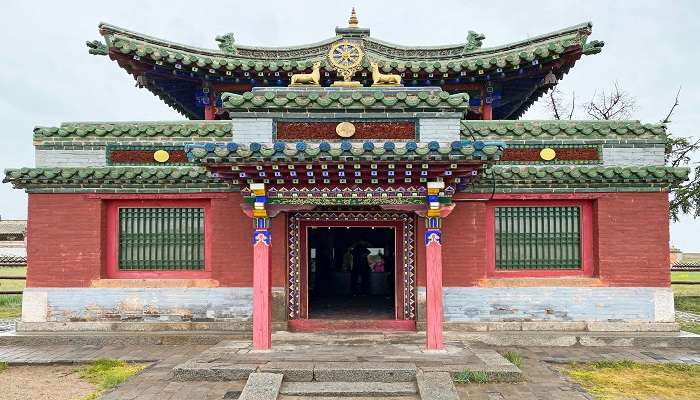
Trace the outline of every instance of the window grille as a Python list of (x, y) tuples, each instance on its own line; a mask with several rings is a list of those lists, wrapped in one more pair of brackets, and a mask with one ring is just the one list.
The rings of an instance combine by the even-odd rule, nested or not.
[(119, 270), (204, 270), (204, 208), (119, 208)]
[(495, 211), (496, 253), (496, 266), (497, 270), (578, 269), (582, 269), (581, 249), (580, 207), (496, 207)]

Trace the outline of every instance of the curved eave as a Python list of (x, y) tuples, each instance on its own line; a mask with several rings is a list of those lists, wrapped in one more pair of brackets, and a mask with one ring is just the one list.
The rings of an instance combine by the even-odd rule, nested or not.
[[(169, 41), (129, 30), (106, 23), (99, 23), (99, 32), (106, 38), (119, 37), (127, 38), (157, 47), (185, 52), (206, 57), (223, 58), (239, 58), (259, 61), (294, 60), (308, 60), (316, 56), (325, 56), (327, 50), (323, 47), (343, 38), (341, 36), (335, 36), (314, 43), (292, 46), (276, 47), (254, 46), (235, 44), (237, 51), (236, 55), (219, 50), (198, 47)], [(368, 37), (356, 39), (382, 46), (395, 51), (420, 54), (419, 56), (406, 55), (395, 59), (405, 61), (417, 60), (432, 61), (452, 60), (471, 56), (489, 57), (497, 56), (501, 53), (513, 51), (550, 42), (554, 40), (572, 36), (581, 37), (586, 37), (591, 34), (592, 22), (586, 22), (556, 31), (535, 36), (527, 39), (498, 46), (488, 47), (465, 51), (466, 42), (447, 45), (431, 46), (406, 46)]]
[[(585, 23), (575, 26), (506, 45), (463, 52), (464, 44), (441, 46), (406, 47), (364, 37), (368, 57), (379, 63), (383, 73), (400, 73), (408, 86), (439, 85), (452, 93), (459, 92), (460, 85), (487, 82), (503, 82), (505, 104), (494, 107), (494, 119), (517, 119), (553, 84), (542, 85), (542, 78), (550, 71), (560, 80), (583, 54), (596, 54), (603, 46), (602, 42), (587, 42), (592, 25)], [(313, 62), (325, 60), (329, 44), (342, 37), (338, 36), (308, 45), (279, 48), (236, 45), (236, 54), (178, 44), (140, 34), (106, 24), (100, 24), (100, 32), (104, 35), (105, 44), (90, 45), (92, 54), (107, 54), (135, 77), (143, 76), (142, 86), (147, 88), (179, 112), (190, 118), (203, 118), (203, 108), (194, 104), (194, 90), (177, 93), (166, 88), (188, 80), (199, 86), (210, 85), (286, 86), (292, 74), (309, 70)], [(322, 84), (327, 85), (334, 79), (335, 72), (327, 69), (324, 62), (321, 68)], [(367, 57), (357, 75), (362, 80), (367, 80), (370, 73)]]

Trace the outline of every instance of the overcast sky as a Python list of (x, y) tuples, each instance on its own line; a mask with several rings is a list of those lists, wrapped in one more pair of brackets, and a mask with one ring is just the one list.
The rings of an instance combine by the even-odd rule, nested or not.
[[(96, 26), (102, 21), (161, 38), (197, 46), (215, 48), (214, 36), (234, 31), (237, 44), (272, 46), (305, 44), (333, 36), (335, 25), (346, 26), (351, 6), (355, 5), (361, 26), (371, 28), (372, 37), (405, 45), (437, 45), (463, 42), (469, 30), (485, 33), (485, 47), (500, 45), (588, 21), (594, 23), (592, 39), (604, 40), (606, 44), (602, 54), (583, 57), (558, 86), (566, 93), (575, 91), (577, 99), (588, 100), (596, 89), (610, 87), (615, 80), (639, 100), (635, 118), (646, 122), (656, 122), (663, 118), (679, 86), (683, 87), (679, 109), (669, 129), (678, 136), (698, 135), (695, 127), (700, 126), (700, 88), (697, 72), (700, 56), (697, 50), (700, 37), (700, 1), (488, 1), (413, 1), (387, 2), (358, 0), (352, 1), (292, 1), (238, 2), (221, 0), (216, 2), (178, 1), (94, 1), (3, 1), (0, 8), (0, 135), (2, 142), (0, 169), (33, 165), (32, 130), (35, 125), (56, 126), (65, 121), (176, 120), (183, 118), (147, 91), (135, 88), (134, 79), (107, 58), (89, 55), (83, 42), (100, 38)], [(685, 251), (700, 251), (700, 221), (686, 218), (671, 227), (671, 243)], [(0, 187), (0, 215), (4, 218), (26, 218), (26, 194), (3, 183)], [(541, 104), (537, 104), (523, 117), (527, 119), (548, 118)]]

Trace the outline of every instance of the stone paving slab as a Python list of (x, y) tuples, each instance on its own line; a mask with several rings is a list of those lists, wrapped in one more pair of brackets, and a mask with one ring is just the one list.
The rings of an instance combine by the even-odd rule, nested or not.
[(248, 378), (247, 382), (238, 400), (277, 400), (278, 395), (282, 384), (283, 378), (283, 374), (267, 373), (252, 373)]
[(446, 372), (419, 372), (417, 376), (417, 386), (421, 400), (459, 400), (459, 395), (456, 389), (451, 375)]
[(417, 391), (415, 382), (285, 382), (282, 386), (280, 393), (284, 395), (294, 396), (355, 397), (353, 396), (366, 397), (401, 396), (415, 394)]

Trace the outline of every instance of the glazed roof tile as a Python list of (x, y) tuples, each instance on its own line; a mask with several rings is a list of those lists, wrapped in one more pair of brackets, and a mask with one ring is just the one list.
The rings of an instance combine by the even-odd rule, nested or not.
[(490, 121), (465, 120), (461, 121), (461, 132), (464, 137), (473, 137), (483, 139), (523, 139), (534, 138), (547, 139), (556, 138), (560, 139), (575, 138), (581, 138), (585, 139), (621, 137), (635, 139), (640, 138), (652, 139), (665, 138), (666, 132), (666, 126), (661, 124), (643, 124), (639, 121), (634, 120), (616, 121), (570, 121), (548, 120)]
[(401, 142), (387, 141), (382, 143), (374, 141), (356, 142), (345, 141), (341, 142), (286, 142), (241, 144), (237, 143), (214, 143), (186, 145), (186, 151), (190, 160), (206, 163), (212, 163), (232, 161), (237, 162), (253, 162), (266, 160), (279, 161), (307, 161), (318, 160), (322, 161), (339, 160), (454, 160), (497, 160), (505, 146), (503, 142), (487, 142), (479, 141), (473, 142), (464, 140), (450, 143), (428, 142)]
[(669, 185), (679, 183), (688, 178), (690, 170), (684, 167), (655, 166), (641, 167), (563, 166), (506, 166), (496, 165), (482, 175), (480, 182), (485, 185), (490, 184), (495, 179), (496, 185), (523, 186), (536, 186), (547, 187), (560, 185), (595, 184), (611, 184), (660, 183)]
[(230, 121), (176, 121), (154, 122), (143, 121), (141, 122), (66, 122), (57, 127), (35, 127), (34, 132), (34, 139), (59, 138), (114, 137), (121, 137), (125, 138), (134, 137), (178, 137), (182, 138), (205, 137), (216, 137), (223, 138), (231, 135), (232, 127)]
[(464, 110), (469, 107), (469, 96), (465, 93), (453, 94), (440, 90), (413, 90), (407, 89), (403, 91), (395, 89), (391, 90), (363, 90), (319, 92), (315, 91), (292, 91), (284, 89), (246, 92), (241, 95), (230, 93), (221, 94), (224, 108), (231, 111), (248, 110), (292, 110), (296, 109), (333, 111), (338, 110), (362, 110), (413, 111)]
[[(587, 42), (592, 26), (590, 21), (567, 28), (497, 47), (470, 49), (466, 43), (443, 46), (402, 46), (366, 37), (361, 39), (369, 57), (387, 71), (394, 69), (400, 72), (408, 71), (445, 72), (449, 69), (456, 72), (464, 70), (472, 71), (518, 66), (522, 63), (530, 63), (534, 60), (560, 55), (572, 48), (577, 48), (585, 54), (594, 54), (601, 51), (604, 42), (597, 41)], [(269, 70), (296, 71), (307, 69), (315, 62), (325, 60), (329, 44), (342, 39), (341, 35), (312, 44), (288, 47), (260, 47), (235, 44), (235, 53), (180, 44), (134, 32), (102, 22), (99, 27), (106, 43), (90, 42), (91, 54), (106, 54), (112, 51), (172, 64), (227, 70), (241, 69), (255, 71)], [(365, 67), (369, 67), (369, 61), (365, 58)]]

